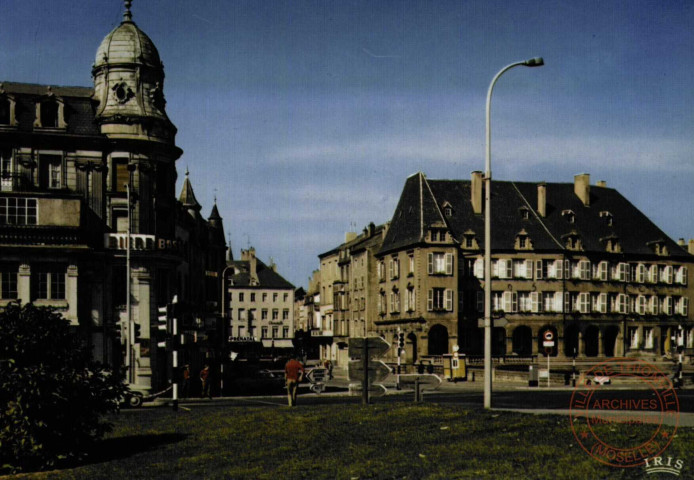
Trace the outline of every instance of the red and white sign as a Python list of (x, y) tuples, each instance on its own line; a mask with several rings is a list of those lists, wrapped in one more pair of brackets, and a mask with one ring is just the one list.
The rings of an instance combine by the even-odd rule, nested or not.
[(554, 335), (552, 331), (546, 331), (543, 335), (544, 340), (543, 342), (543, 346), (546, 347), (554, 347), (555, 344), (554, 339)]

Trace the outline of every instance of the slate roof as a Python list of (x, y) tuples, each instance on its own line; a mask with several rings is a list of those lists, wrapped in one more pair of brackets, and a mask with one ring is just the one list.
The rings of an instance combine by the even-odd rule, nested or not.
[[(670, 238), (645, 215), (615, 189), (592, 185), (590, 189), (590, 204), (586, 207), (574, 192), (574, 183), (546, 183), (546, 217), (540, 217), (537, 211), (537, 184), (529, 182), (494, 181), (492, 185), (492, 251), (513, 251), (517, 234), (524, 230), (533, 245), (533, 251), (563, 251), (566, 236), (575, 233), (580, 237), (584, 252), (606, 253), (606, 238), (618, 238), (623, 253), (644, 256), (655, 255), (650, 242), (662, 241), (673, 257), (693, 258), (687, 251)], [(463, 180), (429, 180), (420, 172), (407, 179), (380, 252), (381, 254), (424, 243), (427, 230), (434, 228), (446, 228), (459, 243), (465, 232), (472, 231), (481, 247), (484, 243), (484, 214), (474, 214), (471, 201), (471, 182)], [(452, 207), (452, 215), (446, 218), (441, 214), (446, 201)], [(573, 224), (561, 213), (566, 210), (572, 210), (574, 218)], [(611, 226), (606, 216), (601, 216), (601, 212), (610, 212), (612, 220)], [(523, 218), (522, 209), (528, 209), (528, 218)]]
[(227, 265), (236, 267), (240, 272), (228, 277), (233, 281), (233, 286), (238, 287), (264, 289), (294, 289), (294, 286), (271, 268), (264, 264), (261, 260), (256, 257), (256, 271), (258, 279), (258, 285), (250, 285), (250, 262), (242, 260), (229, 262)]
[[(51, 92), (57, 97), (61, 98), (65, 104), (65, 115), (67, 126), (66, 133), (71, 134), (103, 137), (95, 120), (94, 104), (92, 100), (94, 89), (89, 87), (61, 86), (51, 86)], [(43, 85), (0, 81), (5, 92), (14, 96), (16, 103), (17, 132), (42, 132), (34, 129), (33, 125), (36, 115), (36, 103), (43, 97), (47, 96), (49, 85)]]

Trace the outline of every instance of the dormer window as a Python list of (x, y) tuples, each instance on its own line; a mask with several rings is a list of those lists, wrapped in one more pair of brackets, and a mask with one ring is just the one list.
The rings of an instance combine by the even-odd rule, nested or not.
[(51, 87), (48, 87), (48, 92), (36, 105), (36, 118), (33, 127), (49, 129), (65, 129), (67, 126), (65, 119), (65, 112), (64, 103), (62, 99), (58, 97), (52, 92)]
[(5, 92), (2, 82), (0, 84), (0, 128), (12, 127), (16, 126), (16, 117), (15, 113), (16, 103), (14, 96)]
[(599, 214), (600, 218), (603, 218), (608, 226), (612, 226), (613, 224), (613, 218), (612, 214), (608, 211), (601, 211)]
[(580, 236), (576, 232), (572, 232), (568, 234), (561, 237), (565, 243), (565, 247), (569, 250), (573, 250), (575, 251), (582, 250), (582, 244)]
[(568, 209), (567, 209), (562, 211), (561, 215), (566, 219), (568, 223), (573, 224), (575, 221), (575, 214), (572, 210)]
[(468, 230), (463, 233), (462, 244), (463, 249), (479, 249), (478, 243), (476, 239), (475, 232), (471, 230)]
[(442, 207), (443, 213), (446, 218), (450, 218), (453, 214), (453, 210), (451, 204), (447, 201), (443, 203)]
[(430, 232), (430, 237), (432, 242), (445, 242), (446, 240), (446, 230), (438, 229), (432, 229)]
[(529, 209), (525, 207), (521, 207), (519, 210), (520, 215), (523, 220), (528, 220), (530, 217), (530, 213)]
[(605, 238), (601, 238), (600, 241), (605, 243), (606, 247), (606, 251), (612, 253), (621, 253), (621, 244), (618, 237), (612, 235)]
[(658, 240), (650, 242), (646, 244), (651, 247), (656, 255), (663, 256), (669, 256), (669, 251), (663, 239)]
[(514, 246), (515, 250), (528, 250), (532, 249), (532, 243), (525, 229), (522, 229), (516, 236), (516, 240)]

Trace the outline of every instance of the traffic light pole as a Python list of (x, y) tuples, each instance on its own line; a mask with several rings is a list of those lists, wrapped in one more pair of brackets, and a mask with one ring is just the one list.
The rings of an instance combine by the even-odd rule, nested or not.
[(172, 354), (173, 380), (172, 403), (172, 407), (174, 411), (178, 411), (178, 384), (179, 380), (178, 367), (178, 353), (177, 346), (178, 324), (178, 316), (174, 313), (172, 316), (172, 327), (173, 349)]

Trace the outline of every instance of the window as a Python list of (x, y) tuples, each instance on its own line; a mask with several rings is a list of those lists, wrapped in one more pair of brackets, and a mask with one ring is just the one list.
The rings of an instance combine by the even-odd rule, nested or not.
[(36, 294), (35, 298), (40, 299), (44, 299), (61, 300), (65, 299), (65, 272), (53, 271), (37, 272)]
[(130, 172), (128, 168), (128, 158), (123, 157), (119, 158), (113, 158), (112, 191), (125, 193), (127, 190), (126, 185), (130, 185)]
[(508, 279), (513, 278), (513, 261), (510, 259), (500, 259), (493, 263), (492, 277), (493, 276), (504, 279)]
[(279, 328), (277, 327), (272, 327), (272, 338), (278, 338), (278, 334)]
[(635, 309), (637, 314), (641, 315), (645, 315), (646, 313), (647, 304), (647, 300), (645, 296), (643, 295), (639, 295), (636, 299), (636, 305)]
[(586, 292), (581, 292), (578, 296), (577, 306), (577, 310), (581, 313), (590, 313), (590, 294)]
[(400, 295), (398, 291), (394, 291), (390, 293), (390, 309), (391, 313), (399, 313), (400, 309)]
[(11, 191), (13, 187), (13, 168), (12, 149), (7, 149), (5, 150), (0, 150), (0, 173), (1, 191)]
[(378, 280), (380, 281), (384, 281), (385, 279), (385, 262), (382, 260), (378, 262), (378, 269), (377, 267), (378, 273)]
[(273, 303), (277, 302), (278, 300), (278, 293), (273, 293)]
[(638, 328), (636, 327), (629, 327), (628, 330), (629, 341), (629, 345), (631, 349), (637, 349), (639, 345), (639, 341)]
[[(408, 256), (409, 272), (407, 272), (411, 275), (414, 275), (415, 269), (415, 261), (414, 256), (415, 255), (411, 254)], [(363, 276), (362, 278), (362, 288), (363, 286)]]
[(648, 272), (648, 282), (651, 283), (657, 283), (658, 281), (658, 274), (659, 270), (658, 265), (654, 264), (649, 267)]
[(287, 327), (283, 327), (283, 338), (289, 338), (289, 328)]
[(573, 224), (575, 221), (575, 213), (571, 210), (563, 210), (561, 214), (565, 218), (568, 223)]
[(261, 338), (267, 338), (268, 332), (268, 327), (264, 326), (261, 329)]
[(597, 306), (596, 310), (600, 313), (607, 313), (607, 302), (608, 298), (607, 293), (603, 293), (598, 294), (597, 301)]
[(4, 269), (0, 271), (0, 299), (6, 300), (9, 299), (18, 299), (17, 288), (17, 271), (13, 269)]
[(465, 247), (469, 249), (475, 248), (474, 247), (474, 239), (472, 236), (468, 235), (466, 235), (465, 238)]
[(244, 300), (244, 292), (240, 292), (239, 295), (239, 302), (243, 302)]
[(682, 297), (678, 300), (677, 305), (677, 312), (679, 315), (686, 316), (688, 315), (688, 297)]
[(429, 290), (428, 295), (428, 304), (427, 302), (428, 311), (453, 311), (453, 290), (441, 288), (434, 288)]
[(674, 275), (673, 266), (671, 265), (667, 265), (662, 267), (660, 278), (661, 282), (663, 282), (667, 284), (671, 284), (673, 283)]
[(407, 312), (411, 312), (415, 310), (415, 291), (413, 287), (411, 287), (407, 289), (406, 298), (406, 310)]
[(267, 300), (267, 293), (262, 293), (262, 302), (266, 302)]
[(579, 275), (578, 275), (581, 280), (588, 280), (590, 279), (591, 269), (591, 265), (590, 261), (586, 260), (582, 260), (578, 262), (579, 271)]
[(518, 294), (515, 292), (511, 292), (507, 291), (503, 292), (502, 299), (503, 303), (502, 308), (505, 312), (518, 312)]
[(282, 314), (282, 320), (287, 321), (285, 320), (289, 320), (289, 309), (283, 309)]
[(59, 106), (57, 102), (53, 100), (48, 100), (41, 103), (40, 108), (40, 117), (41, 127), (48, 128), (59, 128)]
[(378, 296), (378, 310), (379, 314), (385, 314), (386, 304), (385, 292), (380, 292)]
[(650, 314), (657, 315), (659, 312), (659, 305), (658, 298), (656, 295), (652, 295), (649, 299), (648, 312)]
[(673, 313), (673, 297), (669, 296), (667, 296), (663, 298), (662, 307), (662, 312), (667, 315), (672, 315)]
[(476, 307), (478, 312), (484, 312), (484, 292), (482, 291), (478, 291), (477, 294), (476, 303)]
[(266, 309), (262, 309), (261, 312), (261, 320), (267, 320), (268, 318), (268, 310)]
[(615, 305), (613, 311), (617, 313), (621, 313), (623, 314), (628, 313), (628, 296), (625, 294), (617, 294), (615, 301)]
[(288, 301), (288, 293), (284, 293), (283, 296), (283, 301), (286, 302)]
[(5, 125), (9, 125), (11, 122), (10, 107), (10, 103), (9, 99), (5, 96), (0, 96), (0, 124)]
[(448, 205), (444, 207), (444, 213), (445, 217), (451, 217), (453, 212), (452, 207), (449, 205)]
[(389, 264), (390, 270), (390, 277), (391, 279), (395, 279), (399, 277), (399, 259), (396, 257), (392, 257)]
[(433, 275), (439, 274), (452, 275), (453, 273), (453, 254), (449, 253), (440, 253), (428, 253), (428, 274)]
[(246, 313), (245, 309), (238, 309), (238, 320), (243, 321), (247, 320), (246, 319)]
[(641, 263), (639, 263), (636, 268), (635, 281), (639, 283), (644, 283), (646, 280), (647, 274), (647, 270), (645, 265)]
[(272, 320), (275, 321), (279, 320), (279, 310), (277, 309), (273, 309), (272, 312)]
[(644, 348), (647, 349), (653, 349), (654, 347), (654, 329), (651, 327), (644, 327), (643, 331), (644, 341)]
[(250, 293), (250, 300), (251, 302), (255, 302), (256, 298), (255, 299), (256, 295), (255, 293)]
[(628, 263), (620, 262), (615, 268), (613, 274), (613, 279), (618, 281), (625, 282), (629, 281), (629, 275), (630, 271)]
[(683, 266), (681, 266), (677, 269), (676, 278), (676, 282), (682, 285), (687, 285), (688, 271), (687, 267)]
[(37, 199), (31, 198), (0, 197), (0, 225), (37, 225)]

